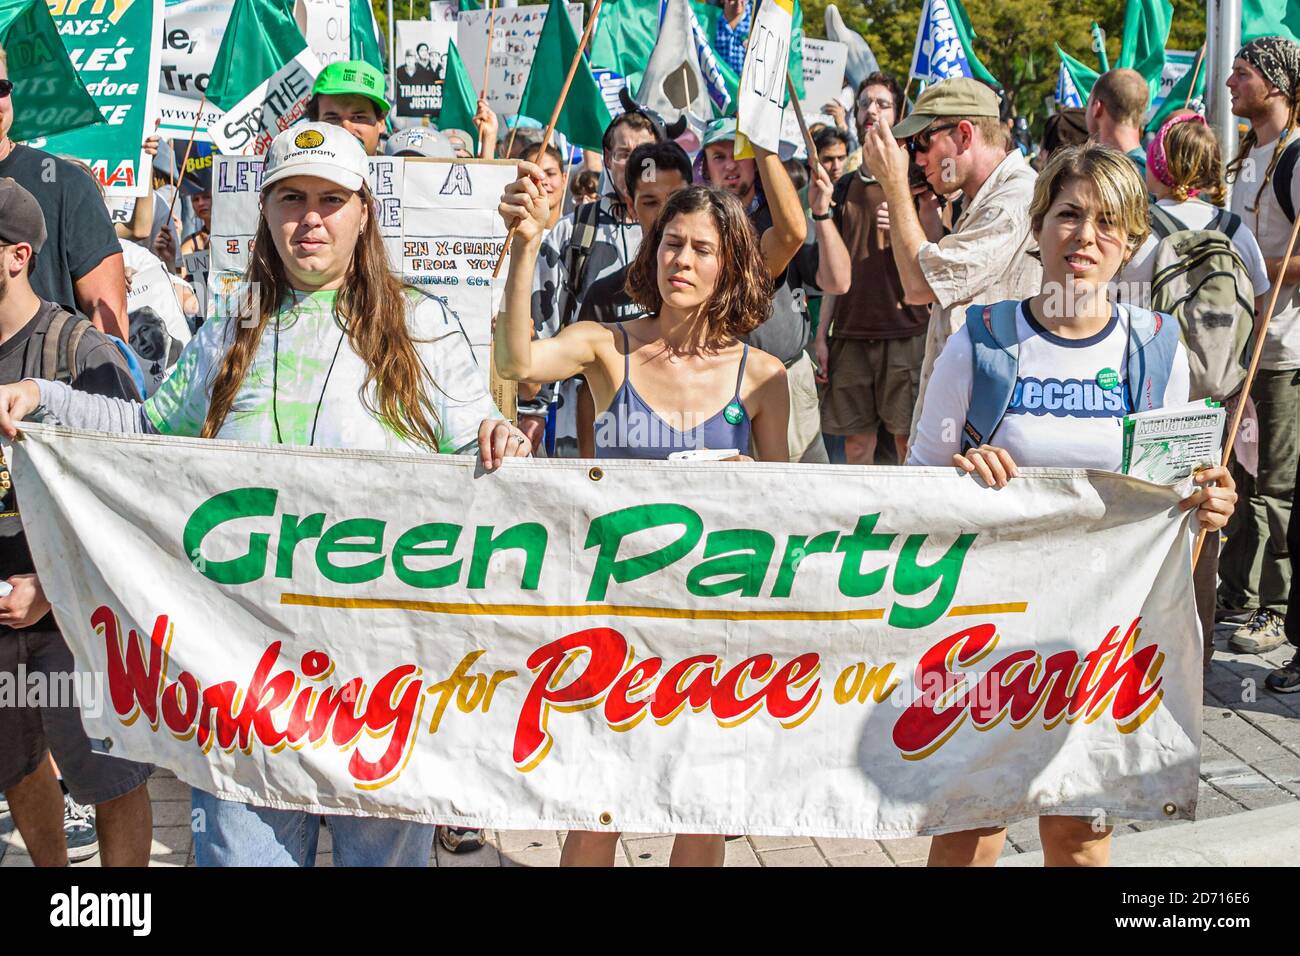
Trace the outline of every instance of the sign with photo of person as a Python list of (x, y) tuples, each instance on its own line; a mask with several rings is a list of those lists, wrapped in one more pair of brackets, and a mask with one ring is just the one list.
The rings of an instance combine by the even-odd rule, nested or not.
[(394, 115), (407, 118), (426, 118), (435, 126), (440, 115), (448, 45), (456, 39), (456, 23), (399, 20), (395, 22), (396, 36), (396, 63), (394, 71), (395, 92)]

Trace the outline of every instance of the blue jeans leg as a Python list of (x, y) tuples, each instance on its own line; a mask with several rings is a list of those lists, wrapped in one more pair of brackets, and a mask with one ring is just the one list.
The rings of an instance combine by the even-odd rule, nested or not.
[(435, 830), (434, 826), (395, 819), (364, 817), (332, 814), (327, 817), (332, 839), (334, 865), (341, 867), (367, 866), (408, 867), (425, 867), (429, 862)]
[(319, 816), (302, 811), (271, 809), (220, 798), (196, 788), (192, 788), (195, 859), (197, 866), (219, 866), (300, 867), (314, 865), (319, 834)]

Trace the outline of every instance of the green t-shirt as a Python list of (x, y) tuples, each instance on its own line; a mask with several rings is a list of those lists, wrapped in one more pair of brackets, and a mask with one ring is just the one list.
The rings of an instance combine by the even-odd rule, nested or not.
[[(428, 451), (421, 446), (406, 442), (367, 408), (362, 396), (367, 366), (354, 351), (334, 312), (334, 291), (298, 294), (266, 325), (249, 370), (216, 437), (252, 443), (302, 445), (368, 450)], [(481, 420), (501, 417), (490, 398), (486, 372), (477, 365), (458, 319), (442, 300), (412, 290), (408, 294), (408, 325), (428, 375), (425, 392), (437, 416), (441, 452), (450, 453), (474, 449)], [(145, 404), (146, 413), (160, 434), (198, 437), (205, 421), (215, 377), (232, 340), (238, 317), (217, 316), (207, 321), (183, 352), (171, 374)]]

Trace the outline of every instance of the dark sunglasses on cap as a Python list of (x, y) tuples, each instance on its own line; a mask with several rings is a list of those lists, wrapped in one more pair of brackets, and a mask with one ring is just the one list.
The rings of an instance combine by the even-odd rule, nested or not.
[(14, 88), (14, 83), (8, 79), (0, 79), (0, 99), (8, 97), (12, 92)]
[(954, 129), (958, 127), (960, 120), (952, 123), (928, 127), (914, 135), (908, 142), (910, 150), (914, 153), (928, 151), (931, 145), (931, 141), (934, 134)]

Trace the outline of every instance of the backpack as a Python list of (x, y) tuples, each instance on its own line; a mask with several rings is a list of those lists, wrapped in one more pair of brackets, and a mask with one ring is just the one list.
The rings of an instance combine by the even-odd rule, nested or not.
[(1286, 144), (1275, 168), (1272, 184), (1275, 197), (1288, 222), (1294, 225), (1296, 213), (1292, 200), (1292, 182), (1297, 163), (1300, 158), (1300, 136)]
[(1190, 370), (1190, 400), (1209, 398), (1222, 402), (1238, 392), (1245, 380), (1254, 339), (1254, 292), (1251, 278), (1231, 239), (1242, 223), (1238, 216), (1222, 209), (1205, 229), (1189, 229), (1156, 204), (1150, 208), (1154, 233), (1159, 239), (1154, 255), (1151, 309), (1177, 318), (1187, 350)]
[[(45, 330), (40, 359), (39, 376), (44, 379), (71, 385), (76, 373), (76, 356), (81, 342), (87, 331), (94, 328), (93, 323), (83, 315), (60, 309), (53, 317)], [(147, 396), (145, 377), (139, 361), (132, 350), (119, 338), (109, 335), (108, 339), (116, 346), (131, 377), (142, 398)]]
[(94, 324), (83, 315), (58, 310), (45, 330), (40, 362), (40, 377), (47, 380), (70, 384), (75, 376), (77, 350), (84, 335)]
[[(1011, 299), (988, 306), (975, 305), (968, 308), (965, 328), (972, 342), (973, 377), (970, 402), (963, 430), (961, 452), (980, 446), (994, 434), (1013, 398), (1018, 372), (1018, 349), (1017, 318), (1020, 302)], [(1128, 393), (1134, 411), (1161, 407), (1179, 342), (1176, 324), (1166, 316), (1125, 304), (1130, 317), (1126, 368)]]
[(583, 277), (591, 252), (598, 235), (599, 201), (581, 205), (575, 210), (573, 232), (564, 252), (565, 273), (568, 290), (563, 313), (560, 317), (559, 327), (564, 328), (572, 322), (577, 310), (578, 293), (586, 287)]

